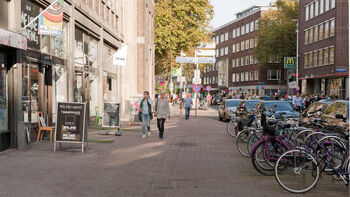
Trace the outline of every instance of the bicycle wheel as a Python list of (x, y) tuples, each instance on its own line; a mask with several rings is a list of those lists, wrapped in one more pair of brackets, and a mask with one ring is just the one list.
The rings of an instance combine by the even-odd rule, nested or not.
[(236, 145), (237, 149), (242, 155), (246, 157), (250, 157), (250, 154), (247, 149), (247, 144), (249, 139), (253, 132), (254, 131), (248, 130), (244, 130), (240, 132), (239, 132), (236, 139)]
[[(316, 159), (312, 155), (305, 152), (305, 150), (297, 149), (293, 149), (295, 150), (290, 150), (281, 155), (278, 159), (275, 165), (274, 170), (276, 180), (281, 187), (286, 190), (292, 193), (304, 193), (312, 189), (317, 183), (319, 179), (320, 174), (320, 170), (317, 163)], [(284, 170), (279, 170), (282, 168)]]
[(251, 157), (252, 163), (254, 168), (260, 173), (267, 176), (272, 176), (273, 174), (273, 170), (274, 168), (264, 159), (266, 159), (266, 155), (264, 154), (268, 153), (265, 151), (265, 143), (264, 141), (260, 141), (256, 146), (254, 146), (252, 150)]
[(227, 133), (232, 137), (236, 138), (238, 133), (238, 129), (236, 120), (230, 120), (228, 124), (227, 125)]
[(249, 158), (250, 157), (252, 150), (253, 146), (261, 139), (261, 136), (262, 132), (258, 131), (259, 132), (255, 132), (253, 135), (252, 134), (248, 140), (247, 145), (247, 150), (249, 154)]

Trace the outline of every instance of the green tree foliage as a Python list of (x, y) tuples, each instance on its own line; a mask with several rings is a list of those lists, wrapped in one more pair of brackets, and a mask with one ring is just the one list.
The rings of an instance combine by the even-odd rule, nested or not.
[(266, 66), (268, 62), (269, 58), (276, 59), (274, 58), (279, 57), (282, 63), (284, 57), (292, 56), (296, 56), (296, 22), (292, 21), (294, 19), (298, 19), (298, 12), (299, 4), (297, 0), (278, 0), (274, 3), (277, 9), (267, 13), (259, 20), (259, 28), (257, 38), (258, 42), (256, 47), (253, 52), (259, 60), (259, 66)]
[[(175, 62), (175, 57), (180, 55), (181, 50), (185, 52), (188, 56), (194, 51), (194, 47), (201, 42), (210, 40), (210, 36), (207, 29), (214, 13), (213, 7), (208, 0), (155, 0), (155, 52), (156, 74), (168, 77), (170, 73), (171, 65), (175, 68), (179, 66)], [(187, 67), (191, 65), (183, 65)]]

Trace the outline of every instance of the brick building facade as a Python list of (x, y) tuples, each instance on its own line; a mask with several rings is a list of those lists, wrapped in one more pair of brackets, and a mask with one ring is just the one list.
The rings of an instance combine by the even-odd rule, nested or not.
[(349, 1), (327, 0), (307, 0), (305, 1), (300, 1), (299, 10), (299, 76), (302, 92), (304, 94), (317, 94), (338, 96), (341, 98), (348, 98), (349, 96), (349, 48), (349, 9), (348, 11)]
[(236, 19), (224, 25), (213, 30), (213, 39), (216, 44), (216, 64), (205, 68), (202, 81), (204, 85), (210, 84), (215, 90), (223, 90), (232, 94), (237, 94), (246, 93), (249, 95), (272, 95), (277, 92), (285, 93), (286, 89), (286, 83), (284, 80), (284, 71), (282, 63), (276, 58), (271, 58), (268, 66), (264, 67), (259, 66), (257, 59), (253, 55), (253, 50), (257, 45), (257, 40), (258, 20), (266, 13), (275, 8), (267, 6), (254, 6), (236, 14)]

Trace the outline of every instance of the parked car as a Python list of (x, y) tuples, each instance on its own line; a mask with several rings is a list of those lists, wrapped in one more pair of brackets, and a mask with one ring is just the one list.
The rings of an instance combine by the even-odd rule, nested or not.
[(254, 108), (255, 108), (257, 104), (261, 102), (261, 100), (242, 100), (238, 107), (237, 108), (237, 112), (236, 110), (237, 115), (241, 114), (242, 113), (246, 113), (246, 114), (254, 112)]
[(231, 116), (233, 116), (236, 112), (237, 108), (242, 100), (240, 99), (226, 99), (220, 104), (218, 112), (220, 122), (221, 120), (225, 120), (225, 121), (229, 120)]
[(303, 124), (304, 125), (305, 125), (310, 122), (311, 119), (314, 118), (321, 118), (321, 116), (324, 111), (328, 106), (329, 105), (333, 103), (334, 102), (329, 102), (325, 100), (317, 102), (315, 102), (310, 105), (303, 113), (300, 120)]
[(269, 100), (275, 100), (275, 98), (271, 96), (258, 96), (257, 99), (266, 101)]
[(333, 133), (335, 132), (341, 135), (342, 138), (346, 138), (347, 139), (349, 132), (349, 101), (342, 100), (338, 100), (329, 105), (328, 106), (324, 111), (320, 118), (326, 122), (324, 123), (326, 132), (330, 132)]
[[(258, 104), (256, 105), (255, 110), (256, 111), (260, 111), (256, 108), (260, 107), (264, 107), (264, 108), (266, 111), (266, 115), (268, 116), (275, 115), (275, 117), (280, 117), (281, 115), (285, 116), (294, 117), (299, 117), (299, 113), (295, 111), (295, 109), (291, 106), (289, 102), (285, 101), (281, 101), (276, 100), (272, 101), (262, 101)], [(271, 111), (271, 108), (274, 114), (271, 114), (270, 109)]]
[(216, 96), (213, 100), (213, 104), (215, 105), (219, 105), (222, 104), (223, 99), (224, 98), (220, 96)]

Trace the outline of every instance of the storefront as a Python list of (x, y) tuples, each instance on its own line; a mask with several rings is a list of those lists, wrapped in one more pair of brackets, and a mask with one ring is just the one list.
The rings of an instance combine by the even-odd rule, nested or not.
[[(334, 78), (328, 77), (330, 78), (322, 78), (302, 79), (302, 93), (305, 94), (323, 95), (327, 95), (331, 97), (337, 97), (341, 99), (344, 99), (348, 97), (348, 92), (347, 87), (346, 89), (348, 77), (332, 77)], [(348, 74), (343, 74), (346, 75)]]

